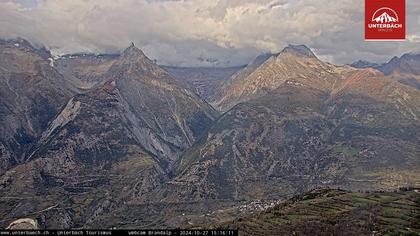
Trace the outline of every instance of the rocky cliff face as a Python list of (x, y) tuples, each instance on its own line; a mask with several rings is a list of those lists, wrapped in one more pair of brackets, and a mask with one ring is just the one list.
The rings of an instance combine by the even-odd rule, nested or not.
[(24, 162), (32, 145), (33, 145), (47, 127), (50, 120), (60, 111), (72, 94), (72, 93), (62, 75), (49, 65), (48, 59), (49, 55), (43, 50), (34, 48), (27, 41), (20, 39), (15, 40), (0, 40), (0, 47), (0, 130), (0, 174), (14, 165)]

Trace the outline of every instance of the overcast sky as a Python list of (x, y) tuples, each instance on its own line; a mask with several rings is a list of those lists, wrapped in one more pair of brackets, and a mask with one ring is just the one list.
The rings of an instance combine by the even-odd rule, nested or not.
[(44, 45), (51, 49), (55, 54), (84, 52), (103, 53), (118, 52), (125, 48), (132, 41), (152, 59), (157, 59), (158, 63), (185, 66), (231, 66), (244, 64), (261, 52), (278, 52), (288, 44), (306, 44), (322, 59), (338, 64), (350, 63), (358, 59), (382, 62), (389, 60), (393, 56), (412, 51), (420, 51), (420, 0), (407, 0), (407, 40), (403, 42), (364, 42), (364, 0), (195, 0), (24, 0), (0, 0), (0, 38), (23, 37), (34, 43)]

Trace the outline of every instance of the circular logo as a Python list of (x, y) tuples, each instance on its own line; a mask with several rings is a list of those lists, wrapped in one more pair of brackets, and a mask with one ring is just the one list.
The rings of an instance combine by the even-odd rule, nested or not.
[(396, 12), (392, 9), (387, 7), (383, 7), (375, 11), (375, 12), (372, 17), (372, 21), (376, 23), (394, 23), (398, 22), (398, 16)]

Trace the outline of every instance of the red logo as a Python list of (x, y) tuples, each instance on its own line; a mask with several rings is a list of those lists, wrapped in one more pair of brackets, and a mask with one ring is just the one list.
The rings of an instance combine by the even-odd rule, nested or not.
[(365, 0), (365, 40), (405, 40), (406, 36), (405, 33), (406, 29), (405, 20), (405, 0)]

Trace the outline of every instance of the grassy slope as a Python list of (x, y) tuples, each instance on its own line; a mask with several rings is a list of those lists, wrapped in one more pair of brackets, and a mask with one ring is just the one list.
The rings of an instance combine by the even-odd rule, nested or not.
[(232, 222), (224, 223), (215, 227), (222, 228), (236, 228), (240, 230), (240, 235), (420, 235), (420, 194), (413, 191), (362, 193), (352, 192), (348, 192), (340, 190), (322, 189), (323, 190), (314, 190), (308, 193), (294, 197), (286, 202), (262, 212), (246, 218), (240, 218)]

